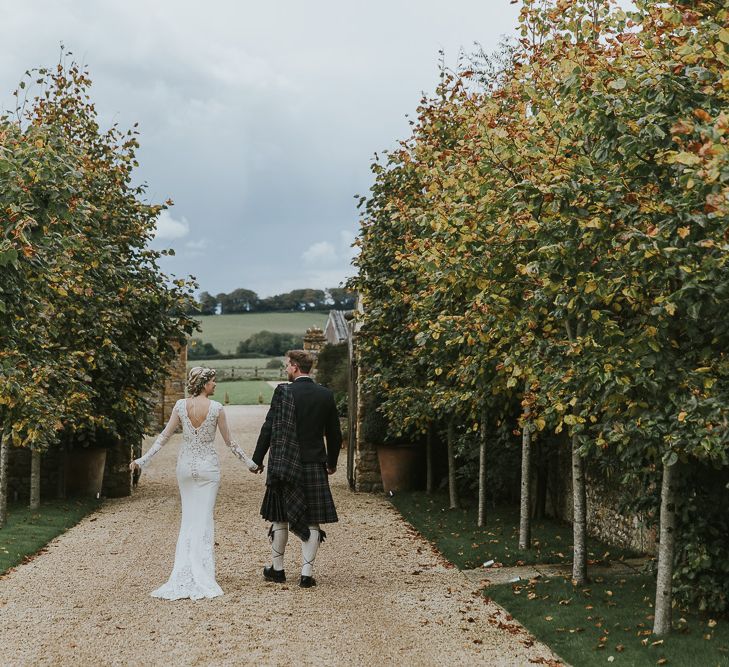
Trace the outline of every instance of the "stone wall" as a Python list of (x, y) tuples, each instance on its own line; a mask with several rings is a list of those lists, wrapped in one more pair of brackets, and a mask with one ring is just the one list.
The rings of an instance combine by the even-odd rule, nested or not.
[[(361, 383), (358, 382), (355, 388), (356, 398), (356, 423), (355, 427), (353, 473), (352, 478), (354, 490), (360, 492), (383, 492), (382, 480), (375, 445), (367, 441), (364, 436), (365, 430), (362, 426), (366, 407), (368, 403), (363, 397)], [(363, 371), (358, 367), (357, 377)]]
[(162, 430), (168, 421), (177, 400), (185, 398), (185, 389), (187, 374), (187, 345), (174, 344), (178, 354), (170, 365), (163, 387), (150, 397), (153, 405), (148, 427), (150, 434), (157, 434)]
[[(131, 495), (132, 477), (129, 470), (132, 448), (131, 443), (115, 440), (106, 445), (106, 457), (101, 495), (105, 497), (121, 497)], [(41, 502), (50, 498), (61, 498), (66, 497), (67, 467), (68, 458), (73, 456), (73, 452), (66, 452), (61, 446), (54, 446), (40, 456), (40, 480)], [(30, 486), (31, 452), (25, 448), (11, 448), (9, 454), (8, 497), (10, 501), (28, 502), (30, 495)], [(73, 481), (68, 481), (69, 489), (73, 486)]]
[[(30, 485), (31, 453), (29, 449), (10, 447), (8, 461), (8, 500), (12, 502), (28, 502), (30, 497)], [(62, 475), (63, 463), (61, 450), (56, 447), (41, 455), (40, 479), (41, 501), (48, 498), (56, 498), (63, 495), (63, 480)]]
[[(587, 529), (589, 534), (600, 539), (608, 544), (633, 550), (640, 553), (655, 554), (657, 550), (655, 530), (648, 527), (645, 517), (619, 513), (619, 494), (615, 490), (617, 482), (600, 477), (597, 472), (588, 470), (586, 475), (587, 485)], [(549, 473), (550, 485), (548, 512), (570, 523), (573, 519), (572, 511), (571, 450), (566, 443), (552, 459)]]
[(316, 355), (321, 349), (326, 342), (326, 338), (322, 329), (314, 326), (307, 329), (303, 339), (303, 349)]

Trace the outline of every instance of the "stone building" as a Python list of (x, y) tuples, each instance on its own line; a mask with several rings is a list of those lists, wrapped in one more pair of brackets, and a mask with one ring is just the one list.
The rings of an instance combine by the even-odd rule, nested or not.
[(324, 329), (324, 334), (327, 344), (338, 344), (343, 343), (349, 340), (350, 334), (348, 320), (352, 315), (352, 311), (330, 310), (328, 320)]
[(185, 392), (187, 373), (187, 346), (175, 345), (177, 355), (170, 365), (163, 387), (157, 392), (153, 393), (150, 397), (153, 405), (149, 421), (148, 433), (155, 433), (161, 431), (168, 421), (177, 400), (185, 397)]

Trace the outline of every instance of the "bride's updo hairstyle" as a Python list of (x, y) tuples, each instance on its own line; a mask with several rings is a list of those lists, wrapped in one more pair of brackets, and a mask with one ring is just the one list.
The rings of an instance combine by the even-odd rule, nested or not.
[(190, 396), (196, 396), (201, 393), (205, 385), (211, 380), (215, 378), (216, 373), (215, 369), (200, 367), (194, 367), (189, 370), (187, 385), (187, 391)]

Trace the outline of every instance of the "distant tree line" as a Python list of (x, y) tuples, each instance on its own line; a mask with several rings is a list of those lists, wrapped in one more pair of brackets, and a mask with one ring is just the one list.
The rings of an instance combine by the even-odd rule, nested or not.
[(313, 289), (299, 289), (286, 293), (260, 299), (256, 293), (248, 289), (238, 288), (229, 293), (220, 293), (215, 296), (206, 291), (201, 292), (194, 307), (193, 313), (203, 315), (244, 313), (269, 312), (327, 311), (331, 309), (342, 310), (349, 310), (355, 307), (356, 294), (352, 291), (342, 288), (331, 288), (323, 290)]
[(247, 339), (238, 343), (235, 355), (226, 355), (221, 353), (212, 343), (206, 342), (199, 338), (190, 339), (188, 350), (188, 359), (193, 360), (217, 359), (226, 358), (237, 358), (275, 356), (284, 356), (288, 350), (301, 348), (303, 344), (303, 336), (290, 333), (279, 333), (263, 330), (252, 335)]

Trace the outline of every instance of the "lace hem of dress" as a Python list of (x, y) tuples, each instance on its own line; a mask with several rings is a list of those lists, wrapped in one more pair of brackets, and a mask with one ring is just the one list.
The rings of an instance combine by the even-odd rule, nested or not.
[(174, 583), (168, 582), (151, 593), (152, 597), (169, 600), (189, 599), (193, 600), (208, 599), (220, 596), (224, 594), (223, 590), (217, 585), (213, 588), (203, 587), (193, 582), (176, 582)]

